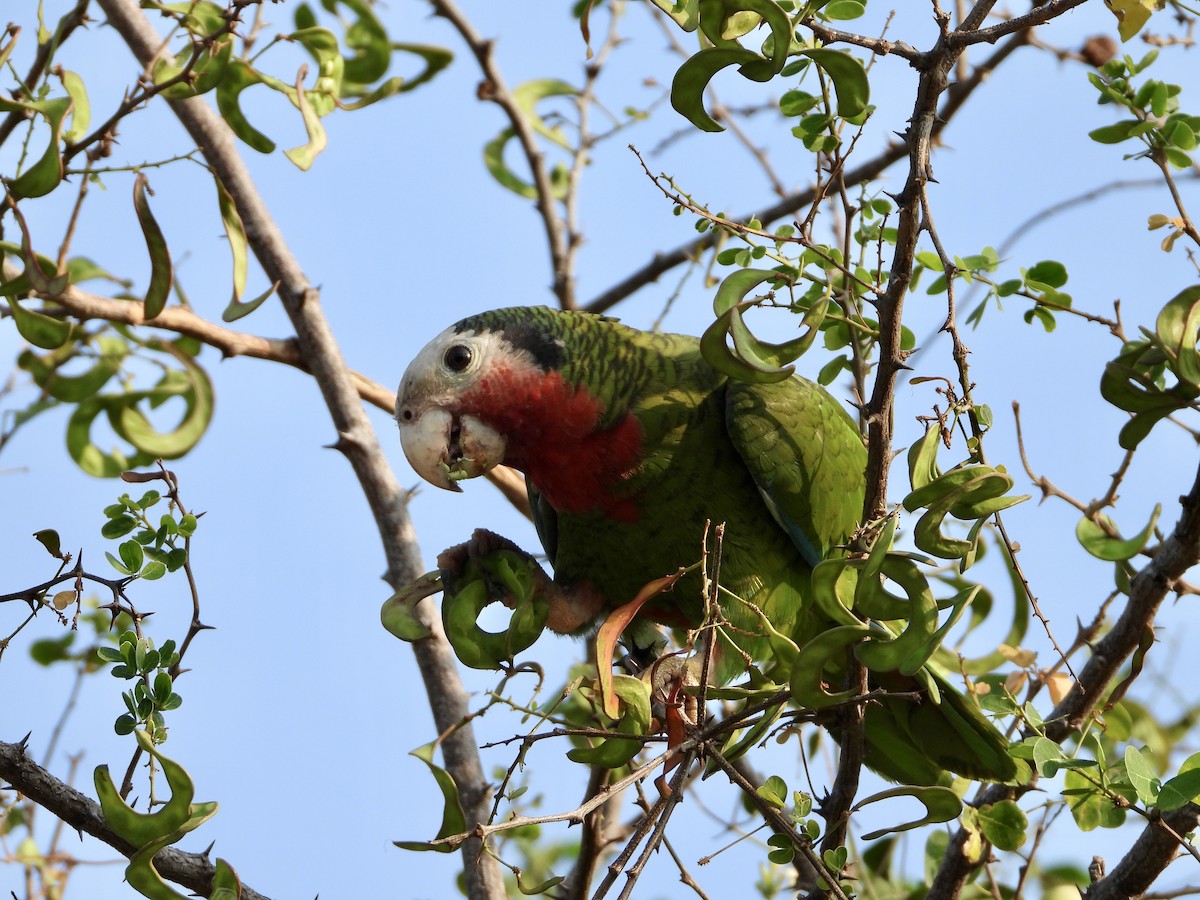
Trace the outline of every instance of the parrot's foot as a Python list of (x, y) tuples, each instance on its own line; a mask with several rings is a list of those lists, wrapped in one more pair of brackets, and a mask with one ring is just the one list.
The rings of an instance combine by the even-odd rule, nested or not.
[[(700, 713), (697, 697), (686, 689), (700, 683), (701, 667), (699, 658), (694, 656), (686, 657), (673, 653), (655, 661), (642, 677), (650, 684), (652, 716), (651, 730), (666, 732), (668, 749), (674, 749), (683, 743), (696, 728)], [(675, 751), (666, 758), (662, 773), (654, 782), (663, 798), (671, 794), (667, 776), (682, 760), (681, 754)]]
[(578, 632), (593, 622), (605, 606), (604, 598), (588, 584), (576, 584), (566, 588), (552, 581), (533, 557), (510, 540), (485, 529), (476, 529), (468, 541), (442, 551), (437, 560), (445, 590), (453, 595), (461, 582), (479, 576), (475, 572), (482, 571), (491, 598), (511, 609), (515, 607), (517, 600), (505, 585), (492, 579), (481, 562), (495, 553), (512, 553), (528, 562), (534, 580), (533, 591), (537, 601), (548, 606), (546, 625), (556, 633), (565, 634)]
[(506, 586), (493, 579), (482, 565), (483, 560), (497, 552), (509, 552), (529, 561), (531, 565), (544, 580), (548, 580), (543, 572), (530, 555), (506, 538), (484, 529), (476, 529), (468, 541), (445, 550), (436, 559), (446, 591), (452, 594), (459, 592), (463, 579), (471, 572), (470, 578), (478, 577), (474, 572), (482, 571), (491, 598), (511, 609), (515, 607), (516, 601)]

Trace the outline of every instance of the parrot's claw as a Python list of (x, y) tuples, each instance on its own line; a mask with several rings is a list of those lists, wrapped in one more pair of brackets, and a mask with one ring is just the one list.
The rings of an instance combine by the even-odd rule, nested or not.
[(506, 586), (494, 580), (485, 567), (481, 565), (482, 561), (492, 554), (501, 551), (511, 552), (532, 561), (533, 557), (510, 540), (485, 529), (476, 529), (468, 541), (445, 550), (438, 556), (437, 561), (445, 590), (450, 594), (456, 593), (470, 569), (472, 578), (481, 572), (491, 598), (509, 608), (514, 608), (517, 601)]

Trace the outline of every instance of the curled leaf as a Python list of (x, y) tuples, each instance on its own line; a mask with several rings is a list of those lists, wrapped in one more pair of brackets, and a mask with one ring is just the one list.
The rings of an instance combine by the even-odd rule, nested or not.
[(825, 48), (813, 48), (801, 51), (803, 55), (812, 59), (833, 81), (838, 103), (838, 115), (847, 119), (855, 118), (866, 111), (869, 101), (869, 83), (864, 66), (857, 58), (844, 51)]
[(926, 813), (921, 819), (877, 830), (863, 836), (863, 840), (871, 841), (890, 833), (897, 833), (920, 827), (924, 825), (951, 821), (959, 816), (963, 808), (961, 799), (951, 788), (940, 786), (897, 786), (872, 795), (856, 803), (851, 812), (856, 812), (869, 804), (896, 797), (906, 796), (915, 798), (925, 807)]
[[(644, 680), (627, 675), (615, 675), (612, 681), (613, 694), (620, 700), (621, 714), (615, 728), (616, 733), (642, 735), (648, 732), (651, 719), (650, 687)], [(615, 769), (629, 762), (642, 748), (643, 741), (612, 737), (599, 740), (594, 746), (574, 749), (567, 753), (567, 757), (575, 762)]]
[(681, 576), (675, 574), (652, 581), (643, 587), (632, 601), (612, 611), (597, 631), (595, 640), (598, 682), (600, 686), (602, 712), (611, 719), (617, 719), (620, 713), (620, 704), (615, 690), (612, 670), (617, 640), (645, 604), (659, 594), (673, 587)]
[[(161, 344), (162, 349), (171, 351), (183, 365), (182, 370), (170, 370), (155, 387), (147, 391), (128, 392), (107, 408), (110, 423), (115, 431), (139, 451), (153, 458), (176, 459), (187, 453), (199, 440), (207, 429), (213, 415), (214, 399), (212, 384), (204, 370), (185, 354), (173, 350), (172, 345)], [(144, 400), (155, 406), (172, 397), (181, 398), (185, 404), (185, 412), (179, 424), (173, 430), (162, 432), (155, 428), (137, 407), (138, 403)]]
[(312, 165), (316, 158), (327, 146), (327, 138), (312, 97), (304, 89), (303, 78), (306, 73), (305, 67), (301, 67), (295, 86), (294, 101), (300, 110), (308, 138), (307, 144), (285, 151), (284, 155), (303, 171), (307, 171)]
[(852, 698), (858, 694), (853, 688), (838, 692), (829, 692), (824, 688), (826, 666), (830, 664), (841, 665), (847, 647), (868, 639), (873, 632), (865, 626), (844, 625), (829, 629), (811, 640), (802, 647), (794, 662), (791, 675), (791, 687), (793, 699), (801, 706), (808, 709), (820, 709)]
[(33, 113), (45, 119), (50, 127), (50, 138), (45, 150), (32, 166), (7, 184), (9, 194), (15, 199), (41, 197), (53, 191), (64, 178), (64, 164), (59, 148), (63, 135), (65, 118), (73, 110), (74, 100), (69, 96), (39, 101), (24, 102), (0, 98), (0, 112), (28, 114)]
[(1097, 516), (1108, 528), (1085, 516), (1077, 523), (1076, 536), (1082, 547), (1097, 558), (1109, 561), (1122, 561), (1130, 559), (1143, 549), (1153, 533), (1153, 529), (1162, 510), (1161, 504), (1157, 504), (1148, 523), (1136, 536), (1126, 540), (1111, 535), (1118, 531), (1111, 519), (1101, 514)]
[[(433, 763), (433, 755), (438, 742), (434, 742), (417, 748), (409, 753), (426, 764), (442, 792), (444, 803), (442, 823), (434, 840), (442, 840), (466, 832), (466, 816), (462, 807), (457, 786), (449, 772)], [(455, 852), (457, 844), (453, 842), (438, 844), (428, 842), (396, 841), (395, 845), (403, 849), (415, 851), (431, 851), (443, 853)]]
[(703, 93), (712, 79), (720, 70), (733, 65), (744, 65), (764, 60), (758, 53), (739, 47), (714, 47), (701, 50), (683, 63), (674, 76), (671, 89), (671, 106), (700, 130), (711, 132), (719, 132), (725, 129), (704, 110)]
[(179, 830), (191, 818), (193, 810), (194, 786), (186, 771), (178, 764), (159, 753), (148, 733), (140, 729), (134, 732), (139, 745), (159, 761), (171, 793), (170, 798), (153, 813), (138, 813), (131, 809), (120, 796), (106, 766), (98, 766), (94, 772), (94, 783), (105, 818), (113, 832), (136, 847), (144, 847)]
[(165, 306), (173, 281), (173, 267), (164, 236), (150, 209), (147, 197), (148, 182), (144, 174), (139, 172), (134, 183), (134, 206), (147, 246), (151, 261), (151, 277), (144, 299), (144, 314), (146, 319), (154, 319)]
[(385, 630), (402, 640), (411, 642), (429, 637), (431, 632), (416, 615), (416, 606), (421, 600), (442, 590), (442, 584), (439, 571), (427, 573), (394, 593), (383, 605), (381, 612), (381, 620)]
[(254, 149), (262, 153), (272, 153), (276, 146), (273, 141), (250, 124), (240, 106), (240, 95), (247, 88), (255, 84), (264, 84), (269, 83), (247, 63), (239, 59), (233, 59), (227, 67), (223, 78), (216, 90), (217, 107), (222, 117), (239, 139)]
[[(534, 595), (533, 561), (529, 558), (507, 550), (499, 550), (489, 554), (476, 564), (472, 564), (458, 579), (455, 592), (445, 594), (442, 605), (442, 615), (447, 637), (460, 661), (466, 666), (479, 669), (497, 669), (534, 643), (544, 629), (549, 607)], [(507, 629), (498, 633), (488, 632), (479, 627), (477, 620), (484, 608), (497, 600), (489, 587), (494, 583), (507, 591), (515, 609)]]
[(1200, 331), (1200, 285), (1194, 285), (1182, 291), (1167, 304), (1159, 314), (1156, 324), (1156, 335), (1159, 345), (1167, 356), (1168, 364), (1182, 381), (1200, 388), (1200, 356), (1197, 352), (1197, 336)]

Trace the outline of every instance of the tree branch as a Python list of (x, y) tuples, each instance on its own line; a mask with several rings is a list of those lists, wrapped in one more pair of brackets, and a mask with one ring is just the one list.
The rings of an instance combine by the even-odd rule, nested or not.
[[(49, 773), (30, 758), (22, 744), (0, 742), (0, 776), (19, 792), (75, 829), (89, 834), (112, 847), (125, 856), (130, 857), (139, 850), (111, 831), (104, 819), (99, 804)], [(210, 895), (215, 866), (205, 854), (187, 853), (169, 846), (155, 856), (154, 865), (161, 875), (206, 897)], [(241, 900), (268, 900), (265, 896), (243, 884), (241, 890)]]
[[(167, 101), (235, 202), (245, 227), (248, 242), (269, 280), (279, 283), (279, 297), (295, 329), (300, 356), (321, 390), (338, 435), (337, 446), (353, 467), (373, 514), (387, 560), (387, 581), (396, 588), (415, 579), (423, 568), (413, 526), (406, 507), (408, 493), (399, 487), (379, 444), (328, 323), (321, 310), (318, 291), (311, 285), (271, 216), (239, 154), (233, 133), (202, 97)], [(412, 644), (438, 732), (453, 731), (441, 745), (447, 769), (455, 779), (469, 821), (486, 821), (488, 789), (472, 728), (462, 722), (467, 710), (467, 695), (458, 674), (456, 661), (444, 634), (440, 618), (426, 602), (418, 610), (432, 636)], [(143, 67), (152, 64), (162, 41), (135, 0), (98, 0), (110, 23), (121, 35)], [(505, 894), (501, 873), (493, 858), (482, 852), (482, 841), (475, 836), (463, 844), (465, 878), (471, 898), (502, 898)]]
[(961, 28), (948, 37), (952, 47), (959, 48), (979, 43), (994, 43), (1003, 37), (1041, 25), (1088, 1), (1086, 0), (1051, 0), (1040, 5), (1036, 4), (1029, 13), (1008, 20), (992, 27), (978, 30)]
[(1129, 851), (1109, 874), (1092, 884), (1084, 894), (1085, 900), (1124, 900), (1142, 895), (1178, 853), (1181, 846), (1179, 836), (1193, 831), (1200, 822), (1200, 806), (1190, 803), (1182, 807), (1152, 818)]
[(917, 244), (922, 228), (922, 200), (926, 183), (932, 178), (931, 159), (939, 98), (947, 88), (948, 76), (958, 55), (946, 49), (944, 36), (929, 54), (930, 65), (920, 76), (912, 115), (906, 137), (910, 169), (903, 190), (895, 196), (899, 215), (896, 240), (886, 292), (877, 299), (876, 308), (879, 324), (879, 361), (876, 368), (874, 385), (865, 412), (868, 431), (867, 489), (863, 509), (863, 522), (884, 518), (887, 510), (888, 473), (892, 457), (895, 382), (907, 356), (901, 345), (903, 305), (911, 279)]
[[(1046, 719), (1046, 738), (1061, 744), (1091, 713), (1124, 662), (1137, 647), (1145, 630), (1151, 627), (1158, 610), (1176, 583), (1190, 567), (1200, 562), (1200, 472), (1199, 468), (1189, 495), (1181, 498), (1181, 517), (1172, 534), (1161, 543), (1154, 557), (1131, 579), (1129, 602), (1108, 633), (1094, 645), (1092, 656), (1081, 670), (1076, 684)], [(969, 834), (961, 828), (953, 837), (929, 894), (930, 900), (949, 900), (959, 895), (976, 864), (969, 861), (964, 850)], [(976, 805), (983, 805), (1018, 796), (1025, 790), (994, 784), (983, 792)], [(1125, 859), (1131, 862), (1122, 872), (1137, 870), (1139, 879), (1145, 875), (1138, 860), (1129, 858), (1138, 850), (1136, 846)], [(1156, 870), (1159, 874), (1169, 858)], [(1112, 898), (1118, 894), (1103, 894)]]
[[(693, 260), (712, 247), (718, 235), (711, 230), (703, 236), (665, 252), (656, 253), (651, 260), (585, 304), (583, 309), (599, 313), (605, 312), (674, 268)], [(1029, 31), (1019, 31), (993, 54), (973, 69), (971, 77), (964, 81), (954, 83), (945, 91), (945, 100), (934, 121), (932, 135), (935, 142), (970, 96), (980, 87), (995, 68), (1019, 48), (1029, 43)], [(844, 173), (843, 182), (848, 187), (875, 179), (908, 153), (907, 145), (898, 142), (890, 145), (875, 157)], [(756, 212), (734, 219), (744, 222), (756, 217), (765, 226), (810, 205), (816, 196), (816, 188), (809, 187), (788, 195), (777, 202)], [(845, 40), (839, 31), (839, 40)]]
[(553, 277), (552, 289), (562, 309), (573, 309), (576, 305), (570, 246), (567, 230), (556, 206), (553, 187), (534, 131), (525, 113), (517, 104), (493, 59), (493, 42), (480, 36), (453, 0), (429, 0), (436, 14), (446, 19), (459, 33), (476, 59), (485, 79), (478, 89), (478, 98), (496, 103), (505, 113), (523, 151), (530, 169), (536, 194), (536, 204), (545, 229)]

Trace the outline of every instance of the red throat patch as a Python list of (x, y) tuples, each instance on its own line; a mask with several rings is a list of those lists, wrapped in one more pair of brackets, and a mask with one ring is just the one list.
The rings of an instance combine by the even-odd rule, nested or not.
[(479, 416), (507, 437), (505, 463), (525, 473), (557, 512), (572, 514), (601, 512), (621, 522), (636, 522), (639, 510), (633, 499), (620, 496), (623, 483), (635, 472), (641, 460), (642, 426), (631, 412), (607, 429), (596, 431), (605, 407), (583, 385), (567, 384), (558, 371), (546, 372), (534, 364), (498, 363), (462, 397), (462, 410)]

